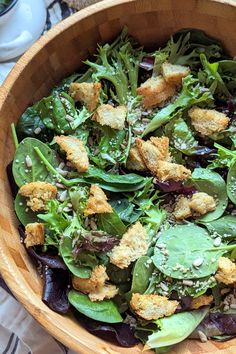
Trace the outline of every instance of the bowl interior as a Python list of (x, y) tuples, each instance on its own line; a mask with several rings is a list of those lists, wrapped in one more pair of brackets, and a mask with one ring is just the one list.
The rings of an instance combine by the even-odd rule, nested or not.
[[(2, 205), (0, 212), (0, 271), (10, 288), (27, 309), (52, 335), (79, 353), (141, 353), (141, 345), (128, 349), (122, 348), (104, 341), (90, 334), (76, 323), (71, 316), (62, 316), (52, 311), (43, 304), (41, 300), (42, 282), (19, 240), (17, 228), (17, 221), (14, 214), (11, 195), (5, 171), (6, 165), (13, 159), (14, 149), (10, 131), (10, 122), (16, 122), (26, 107), (49, 93), (52, 88), (63, 78), (72, 73), (79, 67), (84, 60), (95, 52), (97, 44), (112, 40), (120, 31), (124, 25), (128, 26), (130, 34), (134, 36), (140, 43), (148, 47), (157, 47), (165, 41), (174, 32), (183, 28), (198, 28), (203, 30), (208, 34), (221, 40), (227, 50), (233, 57), (236, 53), (236, 43), (235, 39), (236, 27), (236, 5), (234, 1), (186, 0), (108, 0), (103, 1), (77, 13), (58, 25), (42, 38), (20, 59), (0, 90), (0, 189)], [(175, 354), (200, 353), (236, 353), (236, 340), (224, 343), (211, 342), (205, 343), (186, 341), (176, 346), (171, 353)]]

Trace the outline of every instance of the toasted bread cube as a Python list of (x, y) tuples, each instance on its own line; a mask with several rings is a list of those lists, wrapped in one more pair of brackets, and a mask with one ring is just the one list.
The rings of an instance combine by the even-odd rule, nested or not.
[(217, 272), (215, 276), (216, 280), (220, 283), (227, 284), (225, 285), (235, 284), (236, 282), (236, 264), (232, 262), (229, 258), (224, 257), (220, 257), (219, 259), (218, 268)]
[(137, 88), (137, 94), (143, 96), (143, 106), (146, 108), (150, 108), (158, 106), (162, 104), (168, 99), (175, 95), (176, 91), (176, 89), (174, 85), (170, 85), (170, 84), (166, 82), (162, 76), (158, 76), (156, 77), (152, 77), (148, 79), (148, 80), (141, 84), (141, 86)]
[(109, 279), (106, 270), (105, 266), (101, 265), (97, 265), (93, 270), (90, 278), (81, 278), (74, 276), (73, 276), (72, 280), (72, 284), (74, 288), (75, 289), (82, 292), (86, 294), (94, 292), (99, 288), (104, 286), (105, 282)]
[(109, 284), (105, 284), (106, 281), (109, 280), (108, 275), (107, 275), (105, 266), (101, 265), (97, 265), (94, 269), (91, 275), (91, 277), (86, 279), (73, 276), (72, 281), (73, 288), (84, 293), (84, 294), (88, 294), (89, 297), (91, 301), (101, 301), (104, 299), (109, 299), (113, 297), (118, 293), (118, 289), (113, 285)]
[(107, 202), (107, 197), (106, 195), (101, 188), (96, 185), (91, 185), (90, 189), (90, 193), (88, 201), (86, 207), (84, 211), (84, 215), (87, 216), (98, 213), (112, 213), (112, 209), (111, 205)]
[(26, 248), (37, 245), (43, 245), (44, 243), (44, 225), (43, 223), (39, 223), (35, 222), (37, 223), (30, 223), (26, 225), (25, 230), (25, 237), (26, 235), (24, 242), (26, 246)]
[(190, 70), (188, 67), (180, 65), (174, 65), (166, 62), (162, 64), (162, 69), (161, 67), (163, 78), (164, 76), (165, 81), (169, 83), (170, 84), (178, 86), (182, 84), (182, 78), (183, 78), (189, 74)]
[(226, 114), (219, 112), (213, 109), (204, 109), (196, 107), (194, 107), (190, 109), (188, 113), (191, 119), (191, 122), (196, 131), (200, 133), (201, 135), (205, 136), (209, 136), (215, 133), (221, 132), (222, 131), (227, 128), (228, 125), (230, 120), (226, 115)]
[(105, 299), (110, 299), (114, 297), (114, 296), (118, 294), (119, 289), (114, 285), (109, 284), (105, 284), (105, 285), (99, 288), (94, 292), (89, 293), (88, 295), (91, 301), (101, 301)]
[(125, 121), (127, 114), (127, 107), (123, 105), (122, 105), (115, 107), (109, 104), (101, 104), (103, 105), (99, 106), (93, 117), (93, 119), (103, 126), (109, 126), (114, 129), (119, 130), (120, 130), (124, 129), (125, 125)]
[(211, 211), (215, 210), (216, 206), (216, 202), (215, 202), (214, 198), (206, 193), (202, 192), (197, 192), (192, 195), (189, 205), (192, 211), (198, 214), (203, 215)]
[(154, 145), (153, 145), (151, 141), (145, 141), (139, 138), (137, 138), (136, 141), (137, 148), (141, 157), (145, 164), (147, 168), (148, 169), (153, 173), (155, 174), (156, 170), (157, 162), (160, 160), (161, 154), (158, 148)]
[(213, 296), (211, 295), (207, 296), (209, 295), (202, 295), (198, 297), (193, 299), (190, 307), (191, 309), (196, 310), (203, 306), (205, 306), (210, 305), (213, 301)]
[(130, 150), (126, 165), (127, 168), (131, 170), (141, 171), (145, 171), (147, 169), (146, 166), (143, 161), (140, 155), (138, 148), (136, 146), (132, 146)]
[(164, 161), (158, 161), (156, 171), (156, 175), (159, 180), (162, 181), (170, 180), (179, 181), (185, 180), (191, 177), (191, 171), (182, 165)]
[(76, 168), (78, 172), (85, 172), (87, 171), (89, 167), (89, 163), (88, 154), (85, 147), (84, 146), (83, 142), (79, 139), (75, 137), (70, 136), (66, 136), (60, 135), (62, 136), (55, 136), (54, 138), (56, 142), (60, 147), (62, 150), (66, 152), (66, 156), (67, 160), (71, 162), (72, 165)]
[(84, 83), (79, 83), (73, 82), (75, 83), (71, 83), (69, 89), (69, 93), (74, 100), (80, 102), (85, 105), (87, 109), (91, 112), (95, 110), (97, 106), (99, 101), (99, 97), (101, 88), (101, 84), (99, 82), (91, 83), (82, 82)]
[(150, 139), (151, 143), (158, 148), (160, 156), (159, 155), (160, 160), (166, 161), (170, 160), (169, 149), (169, 138), (164, 136), (160, 137), (156, 137), (152, 136)]
[(191, 216), (192, 216), (192, 213), (189, 204), (189, 199), (183, 196), (181, 196), (177, 201), (175, 206), (173, 214), (176, 220), (181, 220), (186, 219)]
[(126, 232), (122, 237), (120, 243), (112, 249), (110, 256), (110, 262), (116, 266), (121, 269), (127, 268), (129, 265), (140, 257), (146, 254), (148, 249), (148, 245), (147, 234), (145, 229), (140, 222), (136, 222), (136, 223), (130, 226)]
[(57, 188), (53, 185), (49, 183), (45, 182), (38, 181), (36, 182), (31, 182), (24, 185), (20, 187), (19, 192), (19, 194), (23, 196), (23, 197), (30, 198), (27, 200), (27, 204), (33, 211), (37, 211), (46, 210), (48, 201), (56, 198), (57, 190)]
[(149, 321), (172, 315), (176, 310), (179, 303), (174, 300), (168, 300), (168, 297), (152, 294), (145, 294), (133, 293), (130, 304), (131, 308), (142, 318)]

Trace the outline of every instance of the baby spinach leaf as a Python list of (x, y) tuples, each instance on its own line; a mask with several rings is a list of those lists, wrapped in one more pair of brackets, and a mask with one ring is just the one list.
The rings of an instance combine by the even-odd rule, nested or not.
[(183, 86), (181, 91), (179, 95), (174, 102), (169, 104), (163, 108), (159, 110), (151, 121), (147, 126), (143, 134), (144, 136), (160, 127), (160, 126), (167, 123), (185, 110), (196, 104), (203, 103), (208, 104), (212, 103), (213, 99), (211, 92), (200, 86), (198, 80), (191, 75), (187, 75), (183, 80)]
[(227, 195), (226, 186), (224, 179), (217, 173), (207, 169), (201, 168), (196, 168), (192, 174), (192, 182), (196, 188), (200, 192), (204, 192), (212, 196), (216, 200), (217, 204), (216, 209), (209, 213), (198, 219), (205, 222), (209, 222), (213, 220), (218, 219), (224, 212), (226, 208), (228, 203), (228, 199)]
[(142, 294), (147, 290), (153, 270), (153, 264), (151, 258), (147, 256), (141, 256), (136, 262), (133, 269), (132, 274), (132, 278), (131, 289), (126, 295), (126, 297), (130, 299), (133, 292), (134, 293), (138, 293)]
[(230, 200), (235, 204), (236, 204), (236, 159), (231, 166), (230, 166), (227, 177), (227, 193)]
[(135, 206), (134, 204), (130, 202), (127, 198), (120, 198), (119, 197), (109, 200), (109, 202), (111, 205), (115, 210), (119, 216), (121, 220), (130, 224), (131, 224), (138, 220), (142, 213), (142, 211), (138, 210), (134, 210)]
[(126, 229), (126, 227), (114, 209), (112, 213), (103, 213), (99, 214), (98, 219), (99, 217), (98, 223), (99, 229), (100, 229), (111, 235), (116, 235), (121, 236), (125, 233)]
[(86, 261), (87, 265), (89, 260), (92, 267), (84, 266), (83, 264), (79, 264), (76, 259), (74, 255), (73, 257), (72, 250), (72, 245), (73, 239), (68, 236), (64, 236), (62, 240), (59, 247), (59, 251), (66, 265), (69, 269), (71, 273), (78, 277), (83, 278), (89, 278), (91, 275), (92, 268), (96, 266), (97, 262), (96, 261), (93, 257), (94, 256), (90, 257), (89, 253), (85, 252), (82, 254), (86, 257), (84, 258), (89, 257)]
[[(218, 259), (227, 251), (235, 249), (236, 245), (229, 246), (222, 244), (222, 247), (215, 247), (213, 240), (205, 229), (190, 223), (186, 225), (177, 225), (161, 232), (156, 244), (154, 251), (153, 262), (156, 267), (165, 275), (177, 279), (197, 279), (205, 277), (215, 273), (218, 267)], [(200, 266), (196, 265), (199, 260)]]
[(102, 322), (111, 323), (117, 323), (122, 322), (122, 318), (116, 306), (112, 300), (105, 300), (97, 302), (91, 301), (88, 296), (78, 292), (74, 290), (71, 290), (68, 295), (69, 302), (80, 312), (88, 317)]
[(23, 197), (18, 193), (15, 199), (14, 203), (14, 207), (16, 215), (19, 220), (24, 226), (28, 224), (29, 223), (39, 222), (39, 219), (37, 218), (37, 214), (30, 209), (27, 205), (26, 200), (27, 199)]
[(203, 225), (207, 228), (210, 233), (216, 233), (221, 236), (222, 236), (223, 239), (231, 239), (236, 238), (236, 216), (230, 215), (226, 215), (216, 220), (209, 222), (203, 223)]
[(121, 269), (110, 263), (107, 266), (106, 270), (110, 281), (115, 284), (123, 284), (128, 282), (129, 280), (130, 282), (131, 272), (131, 267), (133, 266), (126, 267), (128, 268)]
[[(38, 181), (52, 181), (53, 177), (45, 166), (45, 165), (41, 163), (41, 160), (38, 155), (35, 151), (35, 147), (39, 148), (42, 153), (45, 157), (51, 164), (53, 166), (57, 167), (59, 163), (55, 151), (51, 149), (45, 144), (39, 140), (32, 138), (25, 138), (19, 145), (16, 151), (13, 163), (13, 174), (16, 184), (20, 187), (27, 183)], [(26, 161), (28, 155), (32, 162), (32, 167), (28, 167)]]
[(17, 124), (16, 129), (19, 139), (23, 139), (26, 137), (32, 137), (40, 139), (42, 141), (49, 141), (53, 138), (52, 132), (47, 129), (40, 116), (37, 110), (37, 104), (33, 106), (28, 108), (27, 108), (20, 118)]
[(154, 321), (160, 329), (148, 336), (148, 339), (145, 345), (144, 349), (157, 348), (167, 347), (173, 345), (182, 341), (189, 336), (204, 318), (207, 314), (210, 309), (205, 307), (199, 310), (184, 312), (180, 313)]

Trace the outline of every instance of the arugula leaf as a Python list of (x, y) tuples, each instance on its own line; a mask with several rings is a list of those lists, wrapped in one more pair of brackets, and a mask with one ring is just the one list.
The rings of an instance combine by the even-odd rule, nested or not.
[(87, 202), (89, 195), (89, 189), (88, 187), (78, 186), (74, 186), (69, 189), (69, 195), (73, 208), (77, 213), (82, 214), (83, 214), (84, 209), (86, 208)]
[(160, 127), (162, 125), (167, 123), (178, 115), (182, 114), (184, 110), (189, 109), (193, 105), (203, 103), (209, 105), (212, 103), (213, 99), (211, 92), (207, 89), (199, 85), (199, 81), (190, 74), (183, 78), (183, 84), (182, 89), (179, 95), (174, 102), (169, 104), (157, 112), (154, 117), (148, 125), (144, 131), (143, 136), (144, 136)]
[(145, 210), (144, 216), (140, 218), (141, 223), (142, 222), (146, 229), (150, 238), (152, 239), (157, 233), (160, 227), (165, 220), (167, 216), (167, 212), (163, 209), (160, 209), (157, 204), (154, 207), (154, 205), (147, 210)]
[[(218, 265), (218, 260), (224, 253), (235, 249), (236, 245), (230, 245), (222, 244), (220, 247), (214, 246), (214, 241), (205, 229), (190, 223), (186, 225), (177, 225), (161, 232), (158, 239), (154, 250), (153, 263), (161, 272), (167, 276), (177, 279), (197, 279), (209, 276), (217, 271)], [(196, 262), (200, 263), (200, 265), (196, 265)]]
[[(17, 149), (14, 157), (12, 170), (13, 174), (16, 184), (20, 187), (25, 184), (30, 182), (41, 181), (49, 181), (49, 182), (53, 180), (53, 176), (48, 170), (45, 165), (41, 163), (41, 160), (35, 151), (35, 147), (39, 148), (40, 150), (50, 163), (51, 165), (56, 167), (60, 164), (55, 151), (51, 149), (45, 144), (39, 140), (32, 138), (26, 138), (22, 141), (21, 141)], [(26, 158), (28, 155), (32, 162), (32, 167), (27, 166)]]
[(193, 311), (189, 311), (180, 313), (154, 321), (154, 322), (160, 329), (148, 336), (148, 339), (145, 345), (144, 349), (159, 348), (168, 347), (180, 342), (187, 338), (201, 322), (207, 314), (210, 308), (201, 308), (203, 309)]
[(63, 204), (59, 203), (59, 201), (55, 200), (49, 200), (47, 204), (47, 213), (43, 214), (38, 214), (38, 218), (44, 221), (44, 222), (48, 228), (54, 232), (59, 235), (61, 235), (68, 226), (69, 226), (70, 222), (68, 218), (68, 214), (63, 211)]
[(215, 147), (218, 149), (216, 158), (207, 166), (207, 168), (212, 169), (220, 168), (229, 167), (233, 164), (236, 159), (236, 151), (230, 150), (225, 147), (224, 147), (219, 144), (215, 143), (214, 146)]
[(88, 317), (102, 322), (111, 323), (115, 323), (122, 322), (122, 318), (116, 306), (112, 300), (105, 300), (97, 302), (91, 301), (88, 296), (78, 292), (74, 290), (71, 290), (68, 295), (69, 302), (76, 308), (76, 310), (80, 312)]
[(193, 171), (191, 180), (194, 185), (198, 191), (207, 193), (213, 197), (217, 201), (217, 205), (215, 210), (199, 218), (199, 220), (206, 222), (210, 222), (211, 221), (219, 218), (224, 212), (227, 206), (228, 202), (228, 198), (226, 189), (226, 185), (224, 180), (218, 173), (202, 168), (197, 168)]

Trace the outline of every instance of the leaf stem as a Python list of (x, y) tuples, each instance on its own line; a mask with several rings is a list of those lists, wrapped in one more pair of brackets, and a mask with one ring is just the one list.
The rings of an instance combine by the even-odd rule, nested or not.
[(17, 149), (19, 145), (18, 139), (15, 127), (15, 124), (13, 123), (11, 123), (11, 131), (15, 147), (15, 149)]

